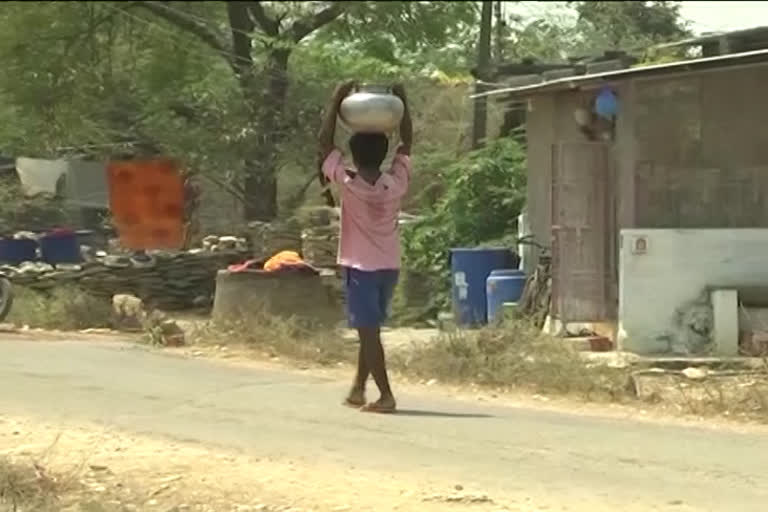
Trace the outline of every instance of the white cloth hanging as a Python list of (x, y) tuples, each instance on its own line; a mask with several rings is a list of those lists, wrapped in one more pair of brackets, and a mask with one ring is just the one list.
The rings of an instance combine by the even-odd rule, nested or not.
[(68, 163), (64, 160), (55, 160), (37, 159), (20, 157), (16, 159), (16, 170), (19, 176), (24, 194), (29, 197), (44, 194), (55, 196), (57, 192), (57, 184), (60, 178), (66, 173)]

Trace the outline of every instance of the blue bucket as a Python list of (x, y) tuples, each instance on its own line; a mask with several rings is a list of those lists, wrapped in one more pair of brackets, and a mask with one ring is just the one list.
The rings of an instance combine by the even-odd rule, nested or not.
[(518, 268), (519, 259), (510, 249), (473, 249), (459, 248), (451, 250), (452, 293), (454, 320), (457, 326), (479, 326), (487, 323), (487, 313), (486, 280), (493, 270)]
[(526, 284), (527, 278), (524, 272), (520, 270), (493, 270), (486, 281), (487, 309), (487, 317), (489, 325), (498, 321), (501, 314), (504, 303), (518, 303), (522, 295)]
[(49, 233), (40, 238), (41, 253), (43, 261), (53, 265), (63, 263), (79, 263), (82, 261), (79, 242), (76, 232), (64, 230)]
[(0, 238), (0, 261), (10, 264), (18, 264), (27, 261), (35, 261), (37, 258), (38, 241), (31, 239)]

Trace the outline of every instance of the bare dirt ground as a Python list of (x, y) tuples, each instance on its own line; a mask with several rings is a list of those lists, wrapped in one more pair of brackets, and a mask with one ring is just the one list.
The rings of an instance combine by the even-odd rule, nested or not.
[(61, 509), (65, 511), (113, 512), (154, 510), (167, 511), (283, 511), (287, 512), (367, 510), (439, 511), (450, 505), (450, 510), (495, 511), (535, 511), (532, 504), (503, 504), (484, 494), (465, 491), (458, 483), (455, 487), (438, 488), (417, 479), (406, 480), (375, 472), (314, 463), (310, 465), (273, 458), (258, 458), (223, 448), (138, 435), (94, 424), (48, 424), (32, 418), (2, 417), (0, 421), (0, 455), (36, 464), (59, 482), (66, 491), (61, 497)]

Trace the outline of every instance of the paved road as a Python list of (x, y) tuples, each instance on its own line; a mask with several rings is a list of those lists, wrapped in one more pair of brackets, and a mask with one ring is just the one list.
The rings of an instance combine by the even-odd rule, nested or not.
[(394, 474), (421, 473), (436, 479), (481, 487), (490, 493), (525, 494), (553, 509), (566, 510), (564, 503), (593, 503), (596, 510), (658, 510), (763, 512), (768, 502), (768, 487), (764, 483), (768, 457), (768, 436), (649, 424), (515, 408), (493, 407), (421, 396), (399, 396), (404, 413), (393, 416), (370, 416), (337, 406), (346, 384), (315, 376), (228, 366), (196, 359), (183, 359), (146, 351), (129, 345), (0, 340), (0, 410), (12, 414), (33, 414), (48, 420), (60, 419), (98, 421), (141, 433), (152, 433), (233, 447), (264, 456), (284, 456), (308, 461), (319, 460)]

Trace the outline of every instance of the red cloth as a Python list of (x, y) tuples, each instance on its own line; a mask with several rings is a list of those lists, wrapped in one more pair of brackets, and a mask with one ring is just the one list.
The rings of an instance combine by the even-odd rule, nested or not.
[(242, 263), (233, 264), (228, 266), (227, 270), (234, 273), (241, 272), (249, 270), (261, 270), (263, 267), (262, 262), (257, 260), (248, 260)]

